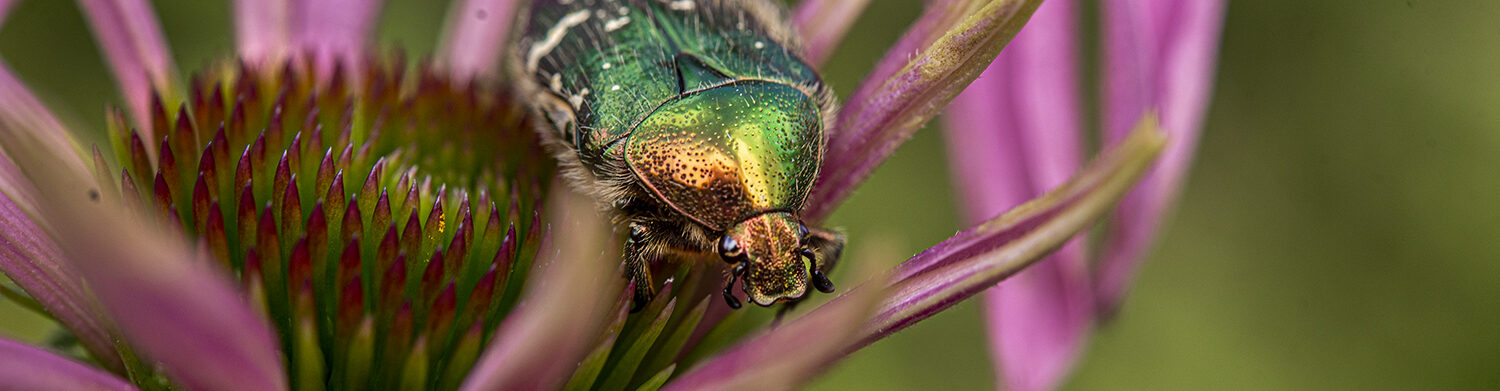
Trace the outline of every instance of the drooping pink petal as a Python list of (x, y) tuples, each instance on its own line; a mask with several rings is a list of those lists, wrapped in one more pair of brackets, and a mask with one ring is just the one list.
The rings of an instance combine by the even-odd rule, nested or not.
[(159, 362), (170, 376), (190, 389), (241, 390), (284, 390), (287, 386), (277, 342), (265, 320), (250, 308), (247, 301), (205, 253), (196, 253), (183, 244), (173, 244), (161, 237), (164, 233), (139, 224), (140, 220), (118, 214), (104, 218), (95, 212), (92, 227), (82, 228), (81, 216), (74, 216), (69, 227), (68, 254), (78, 262), (107, 308), (132, 343), (146, 355)]
[(28, 177), (39, 173), (24, 170), (10, 158), (17, 153), (46, 159), (48, 165), (54, 169), (86, 173), (77, 145), (63, 126), (14, 75), (7, 66), (0, 64), (0, 138), (8, 140), (24, 139), (24, 144), (4, 143), (4, 152), (0, 152), (0, 188), (5, 198), (0, 200), (0, 236), (4, 243), (0, 247), (0, 270), (41, 303), (44, 308), (78, 336), (85, 347), (111, 370), (123, 370), (123, 364), (116, 352), (106, 321), (96, 308), (97, 304), (83, 285), (83, 279), (74, 265), (64, 262), (58, 244), (46, 232), (56, 228), (55, 223), (43, 218), (42, 210), (45, 193), (36, 188)]
[(137, 390), (129, 382), (84, 364), (76, 362), (41, 349), (6, 339), (0, 338), (0, 365), (0, 388), (19, 390)]
[(122, 331), (127, 340), (161, 365), (180, 383), (193, 389), (274, 390), (287, 388), (277, 344), (264, 320), (255, 314), (215, 264), (175, 236), (145, 223), (149, 218), (132, 215), (120, 199), (102, 197), (92, 173), (80, 163), (67, 163), (78, 159), (76, 148), (54, 140), (66, 137), (66, 133), (8, 72), (0, 72), (0, 104), (0, 114), (0, 144), (37, 190), (40, 213), (56, 235), (57, 243)]
[[(1077, 8), (1073, 0), (1052, 0), (1043, 4), (1014, 40), (975, 82), (949, 106), (946, 117), (948, 148), (954, 181), (961, 195), (965, 220), (974, 225), (1063, 183), (1080, 165), (1082, 142), (1077, 77)], [(985, 292), (985, 310), (998, 384), (1011, 391), (1054, 390), (1072, 365), (1093, 324), (1093, 298), (1083, 244), (1076, 238), (1053, 255)]]
[(374, 24), (382, 5), (382, 0), (296, 0), (291, 17), (294, 23), (293, 42), (297, 49), (310, 51), (321, 75), (330, 75), (336, 62), (356, 70), (363, 59), (362, 53), (367, 49), (368, 39), (373, 33)]
[[(170, 376), (192, 389), (239, 390), (284, 390), (287, 386), (277, 342), (266, 321), (251, 309), (247, 301), (206, 253), (193, 255), (183, 246), (143, 246), (140, 241), (160, 241), (160, 238), (121, 235), (117, 243), (102, 244), (85, 242), (78, 246), (96, 246), (90, 251), (80, 251), (75, 257), (93, 257), (86, 272), (107, 307), (132, 342), (148, 356), (160, 362)], [(139, 242), (123, 242), (132, 238)]]
[(1087, 343), (1094, 324), (1093, 297), (1082, 239), (1075, 239), (1048, 259), (987, 292), (985, 314), (989, 330), (991, 352), (996, 361), (998, 381), (1003, 382), (1008, 390), (1056, 390), (1070, 372), (1077, 358)]
[(151, 134), (149, 107), (152, 90), (162, 91), (168, 95), (174, 94), (174, 79), (176, 72), (170, 51), (151, 5), (144, 0), (77, 0), (88, 18), (90, 27), (109, 64), (138, 131), (149, 141), (161, 136)]
[(804, 60), (814, 66), (821, 66), (832, 54), (834, 50), (871, 0), (805, 0), (799, 2), (793, 13), (793, 23), (802, 39)]
[[(34, 216), (39, 213), (38, 200), (39, 195), (31, 185), (25, 174), (20, 171), (3, 151), (0, 151), (0, 193), (6, 198), (3, 202), (11, 203), (22, 213), (29, 216)], [(41, 226), (38, 222), (31, 221), (31, 223)]]
[[(30, 151), (54, 156), (54, 164), (78, 172), (88, 172), (81, 156), (82, 150), (59, 120), (50, 113), (47, 109), (14, 74), (6, 65), (0, 63), (0, 119), (4, 120), (5, 125), (12, 128), (6, 131), (24, 132), (27, 137), (35, 140), (40, 151)], [(7, 150), (14, 154), (17, 150)]]
[(236, 45), (240, 58), (254, 64), (273, 62), (287, 55), (286, 51), (290, 50), (290, 10), (291, 0), (235, 0), (234, 14)]
[(1083, 156), (1080, 102), (1077, 77), (1076, 8), (1073, 0), (1052, 0), (1042, 5), (1017, 37), (977, 80), (949, 106), (945, 123), (948, 129), (950, 153), (968, 221), (972, 223), (985, 220), (1061, 184), (1080, 168)]
[(1026, 22), (1041, 0), (948, 0), (934, 3), (886, 55), (855, 92), (828, 131), (829, 139), (822, 170), (808, 201), (804, 216), (811, 221), (822, 221), (860, 183), (898, 147), (935, 115), (985, 68)]
[(35, 194), (28, 183), (7, 156), (0, 152), (0, 170), (6, 195), (0, 198), (0, 273), (8, 277), (40, 304), (51, 315), (78, 337), (83, 346), (106, 367), (115, 370), (124, 370), (123, 364), (115, 349), (102, 312), (98, 310), (98, 303), (88, 292), (78, 271), (63, 259), (62, 252), (51, 238), (18, 203), (12, 201), (10, 194)]
[(617, 299), (599, 292), (621, 292), (621, 279), (613, 273), (618, 257), (605, 254), (601, 245), (607, 237), (601, 228), (607, 225), (594, 211), (591, 203), (580, 195), (560, 190), (549, 205), (555, 211), (549, 233), (544, 240), (525, 293), (514, 312), (506, 317), (460, 389), (465, 390), (545, 390), (558, 388), (588, 351), (605, 325), (606, 314)]
[[(63, 125), (31, 92), (4, 63), (0, 61), (0, 121), (8, 130), (13, 129), (35, 139), (47, 153), (57, 154), (57, 164), (76, 170), (83, 170), (85, 166), (80, 156), (82, 150)], [(27, 214), (34, 215), (39, 213), (38, 199), (40, 195), (17, 166), (0, 150), (0, 174), (0, 191)], [(2, 21), (12, 3), (5, 0), (0, 0), (0, 21)], [(45, 220), (40, 224), (45, 226)]]
[(41, 304), (45, 309), (76, 334), (85, 347), (110, 369), (123, 369), (103, 319), (83, 282), (83, 278), (74, 266), (63, 261), (61, 249), (46, 231), (59, 228), (42, 216), (43, 193), (33, 185), (26, 175), (34, 173), (24, 171), (11, 160), (10, 151), (46, 157), (53, 167), (84, 173), (83, 161), (79, 158), (77, 144), (69, 136), (67, 131), (6, 66), (0, 63), (0, 135), (7, 139), (26, 138), (25, 145), (5, 144), (0, 158), (0, 213), (0, 270)]
[(1165, 214), (1169, 213), (1192, 159), (1210, 98), (1225, 5), (1221, 0), (1113, 0), (1103, 2), (1105, 89), (1104, 131), (1107, 139), (1118, 139), (1128, 130), (1129, 124), (1141, 117), (1146, 110), (1153, 108), (1159, 111), (1163, 127), (1173, 142), (1163, 154), (1162, 162), (1122, 204), (1114, 219), (1096, 277), (1098, 301), (1102, 312), (1112, 312), (1124, 295), (1137, 267), (1145, 256)]
[(878, 307), (873, 320), (863, 331), (861, 340), (851, 350), (864, 346), (941, 311), (966, 298), (991, 287), (1008, 277), (1041, 260), (1106, 214), (1137, 182), (1151, 166), (1166, 141), (1151, 119), (1146, 119), (1132, 134), (1103, 153), (1093, 162), (1067, 182), (1047, 193), (938, 244), (898, 266), (890, 293)]
[(492, 77), (498, 72), (503, 50), (506, 46), (506, 40), (517, 6), (515, 0), (465, 0), (453, 3), (449, 13), (444, 34), (440, 44), (439, 58), (454, 79), (463, 80), (474, 78)]
[(278, 344), (266, 321), (250, 308), (246, 300), (206, 253), (195, 252), (184, 243), (172, 243), (164, 232), (142, 225), (142, 219), (109, 212), (120, 204), (92, 208), (70, 207), (78, 211), (58, 211), (56, 207), (48, 207), (49, 215), (65, 215), (67, 236), (63, 242), (70, 257), (77, 262), (106, 307), (131, 342), (147, 356), (159, 362), (171, 377), (191, 389), (238, 390), (284, 390), (287, 386)]

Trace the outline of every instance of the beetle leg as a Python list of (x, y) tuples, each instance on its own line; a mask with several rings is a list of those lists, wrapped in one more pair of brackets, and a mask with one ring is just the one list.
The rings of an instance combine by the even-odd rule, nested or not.
[(722, 293), (727, 304), (733, 309), (738, 309), (742, 306), (739, 300), (733, 295), (732, 288), (737, 280), (745, 274), (746, 268), (746, 264), (742, 262), (734, 265), (731, 270), (731, 276), (723, 288)]
[(834, 291), (834, 286), (825, 273), (830, 272), (839, 261), (845, 244), (845, 236), (840, 233), (819, 229), (811, 229), (805, 241), (805, 247), (802, 256), (807, 257), (813, 266), (810, 271), (810, 277), (815, 288), (824, 293), (830, 293)]
[(769, 327), (773, 329), (778, 327), (786, 314), (794, 310), (796, 306), (806, 299), (805, 297), (802, 299), (792, 300), (785, 303), (778, 309)]
[(630, 235), (625, 244), (625, 277), (635, 283), (634, 293), (631, 313), (639, 312), (653, 299), (656, 293), (656, 287), (651, 277), (646, 240), (646, 228), (636, 223), (630, 223)]

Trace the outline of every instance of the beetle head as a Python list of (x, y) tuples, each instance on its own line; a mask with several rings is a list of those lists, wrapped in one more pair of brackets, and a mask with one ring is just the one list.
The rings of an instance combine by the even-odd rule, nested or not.
[(772, 212), (755, 216), (731, 227), (720, 240), (719, 252), (726, 262), (736, 265), (737, 277), (743, 278), (743, 289), (750, 301), (762, 306), (769, 306), (777, 302), (798, 300), (806, 295), (810, 273), (816, 273), (812, 252), (804, 245), (808, 232), (793, 214), (782, 212)]

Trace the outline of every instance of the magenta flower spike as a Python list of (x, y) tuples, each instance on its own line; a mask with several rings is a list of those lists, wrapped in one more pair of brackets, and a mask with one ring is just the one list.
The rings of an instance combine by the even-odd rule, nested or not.
[[(412, 66), (400, 51), (384, 52), (370, 43), (380, 0), (279, 0), (234, 2), (237, 55), (211, 64), (180, 85), (154, 16), (141, 0), (82, 0), (128, 110), (106, 109), (109, 145), (84, 148), (14, 74), (0, 66), (0, 270), (21, 292), (4, 286), (6, 297), (49, 315), (81, 342), (88, 360), (81, 361), (0, 339), (0, 359), (0, 388), (277, 389), (789, 389), (803, 384), (853, 352), (952, 306), (1041, 261), (1041, 267), (1017, 281), (1060, 273), (1077, 258), (1075, 246), (1042, 260), (1109, 212), (1153, 162), (1165, 140), (1149, 116), (1085, 167), (1080, 165), (1076, 142), (1038, 138), (1005, 164), (1047, 164), (1049, 176), (1030, 178), (1003, 202), (969, 221), (976, 225), (887, 271), (877, 262), (849, 262), (867, 281), (849, 280), (839, 297), (775, 328), (746, 327), (744, 313), (721, 306), (722, 265), (662, 265), (663, 284), (656, 298), (635, 314), (628, 311), (635, 286), (622, 284), (617, 242), (590, 202), (554, 186), (557, 164), (541, 147), (533, 118), (497, 70), (517, 1), (467, 0), (454, 2), (435, 61)], [(1041, 0), (946, 0), (933, 3), (873, 70), (829, 130), (834, 137), (806, 217), (821, 221), (888, 156), (983, 71), (1035, 12)], [(789, 16), (810, 61), (825, 61), (868, 1), (808, 0)], [(781, 354), (788, 343), (802, 348), (795, 358)], [(890, 257), (886, 252), (865, 250), (864, 259)], [(1074, 98), (1060, 93), (1047, 99), (1061, 105)], [(1054, 124), (1039, 113), (1025, 123)], [(1012, 59), (1001, 66), (1040, 66)], [(0, 17), (13, 3), (0, 0)]]

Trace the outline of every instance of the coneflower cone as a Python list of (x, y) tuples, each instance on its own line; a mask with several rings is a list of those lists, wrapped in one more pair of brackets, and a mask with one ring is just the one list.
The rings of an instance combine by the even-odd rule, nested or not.
[(95, 164), (106, 185), (101, 196), (122, 196), (128, 204), (154, 210), (163, 231), (191, 237), (243, 282), (247, 297), (278, 330), (292, 382), (300, 388), (456, 384), (468, 371), (483, 344), (517, 298), (542, 233), (539, 210), (554, 165), (542, 151), (527, 114), (502, 86), (477, 82), (458, 85), (425, 66), (409, 67), (401, 55), (367, 59), (359, 68), (334, 67), (330, 74), (317, 74), (306, 61), (291, 60), (270, 68), (225, 62), (192, 77), (184, 102), (170, 102), (155, 93), (151, 107), (151, 131), (159, 140), (145, 140), (118, 109), (109, 113), (110, 137), (118, 162), (110, 162), (95, 148)]
[[(122, 110), (110, 110), (108, 121), (115, 162), (95, 148), (92, 154), (103, 197), (122, 197), (129, 206), (151, 210), (161, 231), (190, 238), (240, 280), (245, 296), (277, 331), (291, 383), (295, 389), (454, 389), (460, 384), (520, 298), (546, 228), (541, 211), (556, 164), (543, 149), (526, 110), (501, 82), (456, 83), (427, 65), (409, 66), (401, 54), (367, 58), (359, 68), (336, 67), (321, 75), (309, 61), (296, 59), (261, 68), (242, 62), (221, 62), (190, 78), (183, 103), (153, 94), (150, 133), (131, 128)], [(627, 313), (629, 291), (604, 291), (596, 287), (575, 287), (617, 299), (591, 350), (569, 377), (565, 389), (620, 390), (659, 385), (673, 374), (744, 333), (733, 314), (709, 308), (721, 269), (662, 264), (657, 272), (672, 277), (649, 307), (636, 314)], [(131, 376), (141, 387), (167, 386), (161, 376)], [(148, 144), (142, 134), (156, 134), (159, 141)]]

